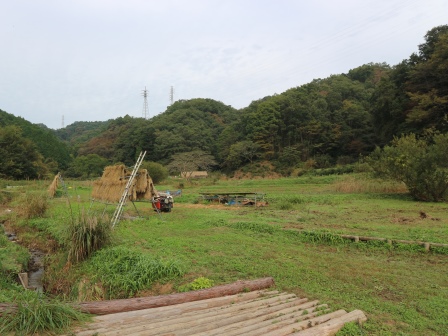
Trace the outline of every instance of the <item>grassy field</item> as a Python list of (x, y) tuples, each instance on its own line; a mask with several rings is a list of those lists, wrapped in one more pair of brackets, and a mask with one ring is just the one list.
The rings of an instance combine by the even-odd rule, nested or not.
[[(172, 212), (159, 215), (153, 211), (148, 203), (135, 203), (141, 217), (134, 220), (123, 220), (115, 227), (113, 248), (105, 248), (112, 253), (97, 254), (82, 264), (72, 266), (70, 276), (64, 275), (64, 279), (56, 279), (61, 267), (67, 267), (61, 254), (52, 259), (52, 266), (48, 268), (47, 280), (51, 289), (58, 286), (73, 287), (67, 295), (81, 297), (101, 297), (112, 290), (114, 283), (98, 285), (107, 277), (119, 281), (119, 270), (114, 274), (107, 274), (99, 267), (118, 254), (126, 255), (126, 260), (144, 265), (152, 264), (165, 275), (158, 279), (144, 279), (135, 274), (135, 282), (126, 282), (124, 289), (116, 291), (116, 296), (158, 294), (181, 290), (197, 278), (204, 277), (216, 284), (228, 283), (237, 280), (272, 276), (278, 289), (327, 303), (334, 309), (362, 309), (369, 319), (363, 327), (340, 333), (346, 335), (448, 335), (448, 250), (441, 248), (426, 252), (418, 245), (390, 245), (378, 242), (356, 243), (338, 238), (337, 234), (345, 234), (440, 243), (448, 243), (448, 205), (444, 203), (420, 203), (410, 199), (401, 185), (372, 180), (353, 175), (346, 177), (333, 176), (288, 178), (273, 180), (201, 180), (192, 184), (172, 179), (162, 186), (157, 186), (159, 191), (178, 189), (183, 182), (182, 196), (177, 198)], [(98, 214), (113, 212), (114, 207), (90, 202), (91, 183), (68, 181), (69, 203), (65, 197), (53, 199), (45, 218), (27, 220), (17, 226), (34, 228), (43, 237), (50, 236), (62, 246), (64, 234), (71, 219), (83, 211)], [(241, 207), (205, 202), (199, 198), (199, 192), (264, 192), (269, 205), (265, 207)], [(124, 214), (134, 217), (137, 211), (128, 203)], [(84, 286), (84, 296), (80, 288), (89, 281), (93, 284)], [(139, 255), (152, 260), (141, 260)]]

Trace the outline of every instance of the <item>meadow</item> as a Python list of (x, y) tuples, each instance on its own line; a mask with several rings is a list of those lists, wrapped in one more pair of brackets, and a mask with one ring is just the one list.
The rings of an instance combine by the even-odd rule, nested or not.
[[(448, 243), (448, 205), (444, 203), (425, 203), (412, 201), (401, 184), (371, 179), (361, 175), (304, 176), (296, 178), (239, 180), (212, 178), (190, 182), (172, 178), (155, 187), (160, 191), (182, 189), (182, 196), (176, 197), (173, 212), (157, 214), (147, 202), (127, 203), (125, 217), (114, 227), (111, 245), (94, 254), (86, 261), (76, 264), (67, 263), (64, 248), (64, 236), (71, 220), (84, 212), (102, 217), (113, 212), (114, 206), (90, 201), (91, 182), (67, 181), (67, 188), (51, 201), (44, 217), (17, 221), (16, 228), (21, 231), (23, 243), (30, 244), (41, 238), (41, 247), (52, 253), (48, 260), (45, 279), (48, 294), (61, 295), (71, 300), (78, 300), (163, 294), (185, 290), (199, 278), (216, 285), (230, 282), (272, 276), (278, 289), (327, 303), (332, 309), (363, 310), (369, 319), (362, 327), (350, 325), (338, 335), (448, 335), (448, 248), (433, 248), (428, 252), (420, 245), (392, 244), (377, 241), (357, 242), (340, 238), (341, 234), (441, 243)], [(240, 192), (263, 192), (268, 205), (261, 207), (234, 206), (205, 201), (200, 196), (201, 192), (221, 193)], [(152, 269), (153, 276), (142, 275), (141, 269)], [(139, 270), (131, 271), (132, 265), (140, 265)], [(33, 188), (46, 188), (43, 183)], [(20, 201), (13, 201), (12, 206), (18, 205)]]

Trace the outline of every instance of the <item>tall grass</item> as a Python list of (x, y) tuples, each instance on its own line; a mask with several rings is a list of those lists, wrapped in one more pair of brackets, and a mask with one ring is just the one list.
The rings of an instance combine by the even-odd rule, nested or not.
[(140, 290), (147, 289), (153, 282), (165, 279), (172, 279), (183, 275), (183, 271), (176, 261), (163, 261), (159, 259), (155, 259), (138, 251), (123, 247), (115, 247), (99, 251), (90, 259), (89, 264), (90, 273), (95, 280), (101, 282), (102, 286), (106, 289), (108, 298), (115, 298), (130, 297)]
[(50, 301), (42, 293), (31, 291), (24, 291), (15, 296), (14, 302), (17, 308), (4, 314), (0, 320), (0, 335), (10, 334), (20, 335), (53, 334), (57, 332), (67, 331), (75, 322), (83, 322), (89, 320), (89, 316), (80, 312), (70, 305), (61, 301), (54, 299)]
[(49, 207), (49, 204), (47, 195), (40, 193), (26, 193), (22, 200), (20, 202), (19, 213), (23, 218), (27, 219), (44, 217), (46, 212)]
[(393, 181), (387, 181), (368, 178), (364, 178), (355, 176), (347, 176), (341, 179), (334, 182), (333, 187), (335, 191), (345, 193), (384, 193), (388, 194), (395, 193), (407, 193), (408, 190), (404, 184), (399, 182)]
[(68, 253), (68, 262), (79, 262), (85, 260), (94, 252), (99, 250), (111, 242), (112, 231), (107, 217), (98, 217), (94, 215), (88, 215), (83, 212), (81, 212), (78, 218), (69, 225), (67, 237)]
[(3, 272), (5, 275), (12, 273), (17, 273), (26, 267), (29, 259), (29, 253), (27, 249), (17, 244), (11, 243), (4, 234), (0, 227), (0, 276)]

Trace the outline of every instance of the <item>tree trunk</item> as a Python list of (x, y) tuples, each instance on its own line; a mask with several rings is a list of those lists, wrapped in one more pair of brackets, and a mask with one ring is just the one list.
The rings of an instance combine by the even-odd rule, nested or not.
[(229, 284), (222, 285), (200, 290), (173, 294), (148, 297), (125, 299), (120, 299), (104, 301), (83, 302), (78, 305), (82, 311), (94, 314), (100, 315), (159, 307), (212, 298), (235, 294), (248, 291), (252, 291), (269, 288), (274, 285), (274, 281), (272, 277), (267, 277), (254, 280), (239, 281)]

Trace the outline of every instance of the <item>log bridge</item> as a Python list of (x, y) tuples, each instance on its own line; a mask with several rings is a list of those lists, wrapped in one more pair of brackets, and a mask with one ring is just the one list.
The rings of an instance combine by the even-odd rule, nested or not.
[(307, 336), (326, 335), (333, 335), (348, 322), (362, 323), (367, 319), (364, 313), (359, 310), (348, 312), (344, 310), (334, 310), (316, 300), (310, 300), (290, 294), (268, 289), (274, 285), (274, 281), (271, 277), (247, 281), (238, 281), (234, 283), (196, 291), (151, 297), (83, 303), (80, 305), (82, 310), (101, 315), (93, 317), (93, 322), (72, 331), (69, 335), (88, 336), (95, 334), (103, 336), (120, 335), (200, 335), (204, 336), (221, 335), (231, 336), (236, 335), (303, 335)]

